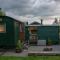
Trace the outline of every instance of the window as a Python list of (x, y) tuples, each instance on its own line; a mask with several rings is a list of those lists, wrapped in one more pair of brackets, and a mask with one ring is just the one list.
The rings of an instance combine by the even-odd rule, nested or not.
[(2, 33), (6, 32), (6, 24), (0, 24), (0, 33), (1, 33), (4, 32)]

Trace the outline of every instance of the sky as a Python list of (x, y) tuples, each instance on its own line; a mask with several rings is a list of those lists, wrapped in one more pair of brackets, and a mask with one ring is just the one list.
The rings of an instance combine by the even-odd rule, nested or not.
[(59, 16), (60, 14), (60, 0), (0, 0), (0, 7), (6, 12), (10, 12), (20, 16), (51, 16), (55, 15)]
[[(0, 0), (0, 9), (1, 7), (4, 12), (5, 10), (6, 15), (9, 16), (10, 16), (16, 19), (21, 21), (26, 22), (29, 20), (29, 24), (30, 23), (34, 21), (40, 22), (40, 19), (43, 18), (44, 19), (46, 24), (48, 23), (49, 25), (51, 21), (52, 23), (54, 19), (54, 18), (58, 16), (60, 20), (60, 0)], [(47, 23), (46, 20), (49, 20)], [(48, 18), (47, 19), (47, 17), (48, 17)], [(52, 17), (53, 17), (53, 18), (52, 19)]]
[(43, 19), (43, 25), (52, 25), (54, 23), (55, 19), (56, 16), (47, 16), (49, 17), (45, 16), (47, 17), (42, 16), (44, 17), (39, 16), (35, 16), (35, 17), (31, 15), (29, 16), (30, 15), (20, 16), (10, 13), (7, 12), (6, 15), (11, 17), (19, 21), (24, 22), (28, 22), (28, 24), (32, 24), (30, 23), (36, 22), (41, 23), (41, 19)]

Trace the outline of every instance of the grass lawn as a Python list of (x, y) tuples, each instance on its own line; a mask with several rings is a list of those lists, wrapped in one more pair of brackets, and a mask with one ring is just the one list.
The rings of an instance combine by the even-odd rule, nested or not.
[(6, 56), (0, 56), (0, 60), (60, 60), (60, 56), (35, 56), (23, 57), (18, 57)]

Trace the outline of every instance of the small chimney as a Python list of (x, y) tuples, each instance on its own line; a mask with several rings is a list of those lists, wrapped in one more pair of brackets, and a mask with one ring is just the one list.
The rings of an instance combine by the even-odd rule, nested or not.
[(43, 23), (43, 19), (41, 19), (41, 26)]
[(56, 17), (55, 20), (56, 25), (58, 22)]
[(28, 25), (28, 22), (25, 23)]

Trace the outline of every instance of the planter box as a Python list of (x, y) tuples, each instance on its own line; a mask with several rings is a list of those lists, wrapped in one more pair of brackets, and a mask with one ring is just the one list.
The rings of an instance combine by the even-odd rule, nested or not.
[(46, 44), (46, 40), (38, 40), (37, 45), (41, 45), (45, 46)]
[(52, 51), (54, 49), (50, 48), (44, 48), (43, 51)]
[(23, 50), (16, 49), (16, 53), (21, 53), (22, 51)]

